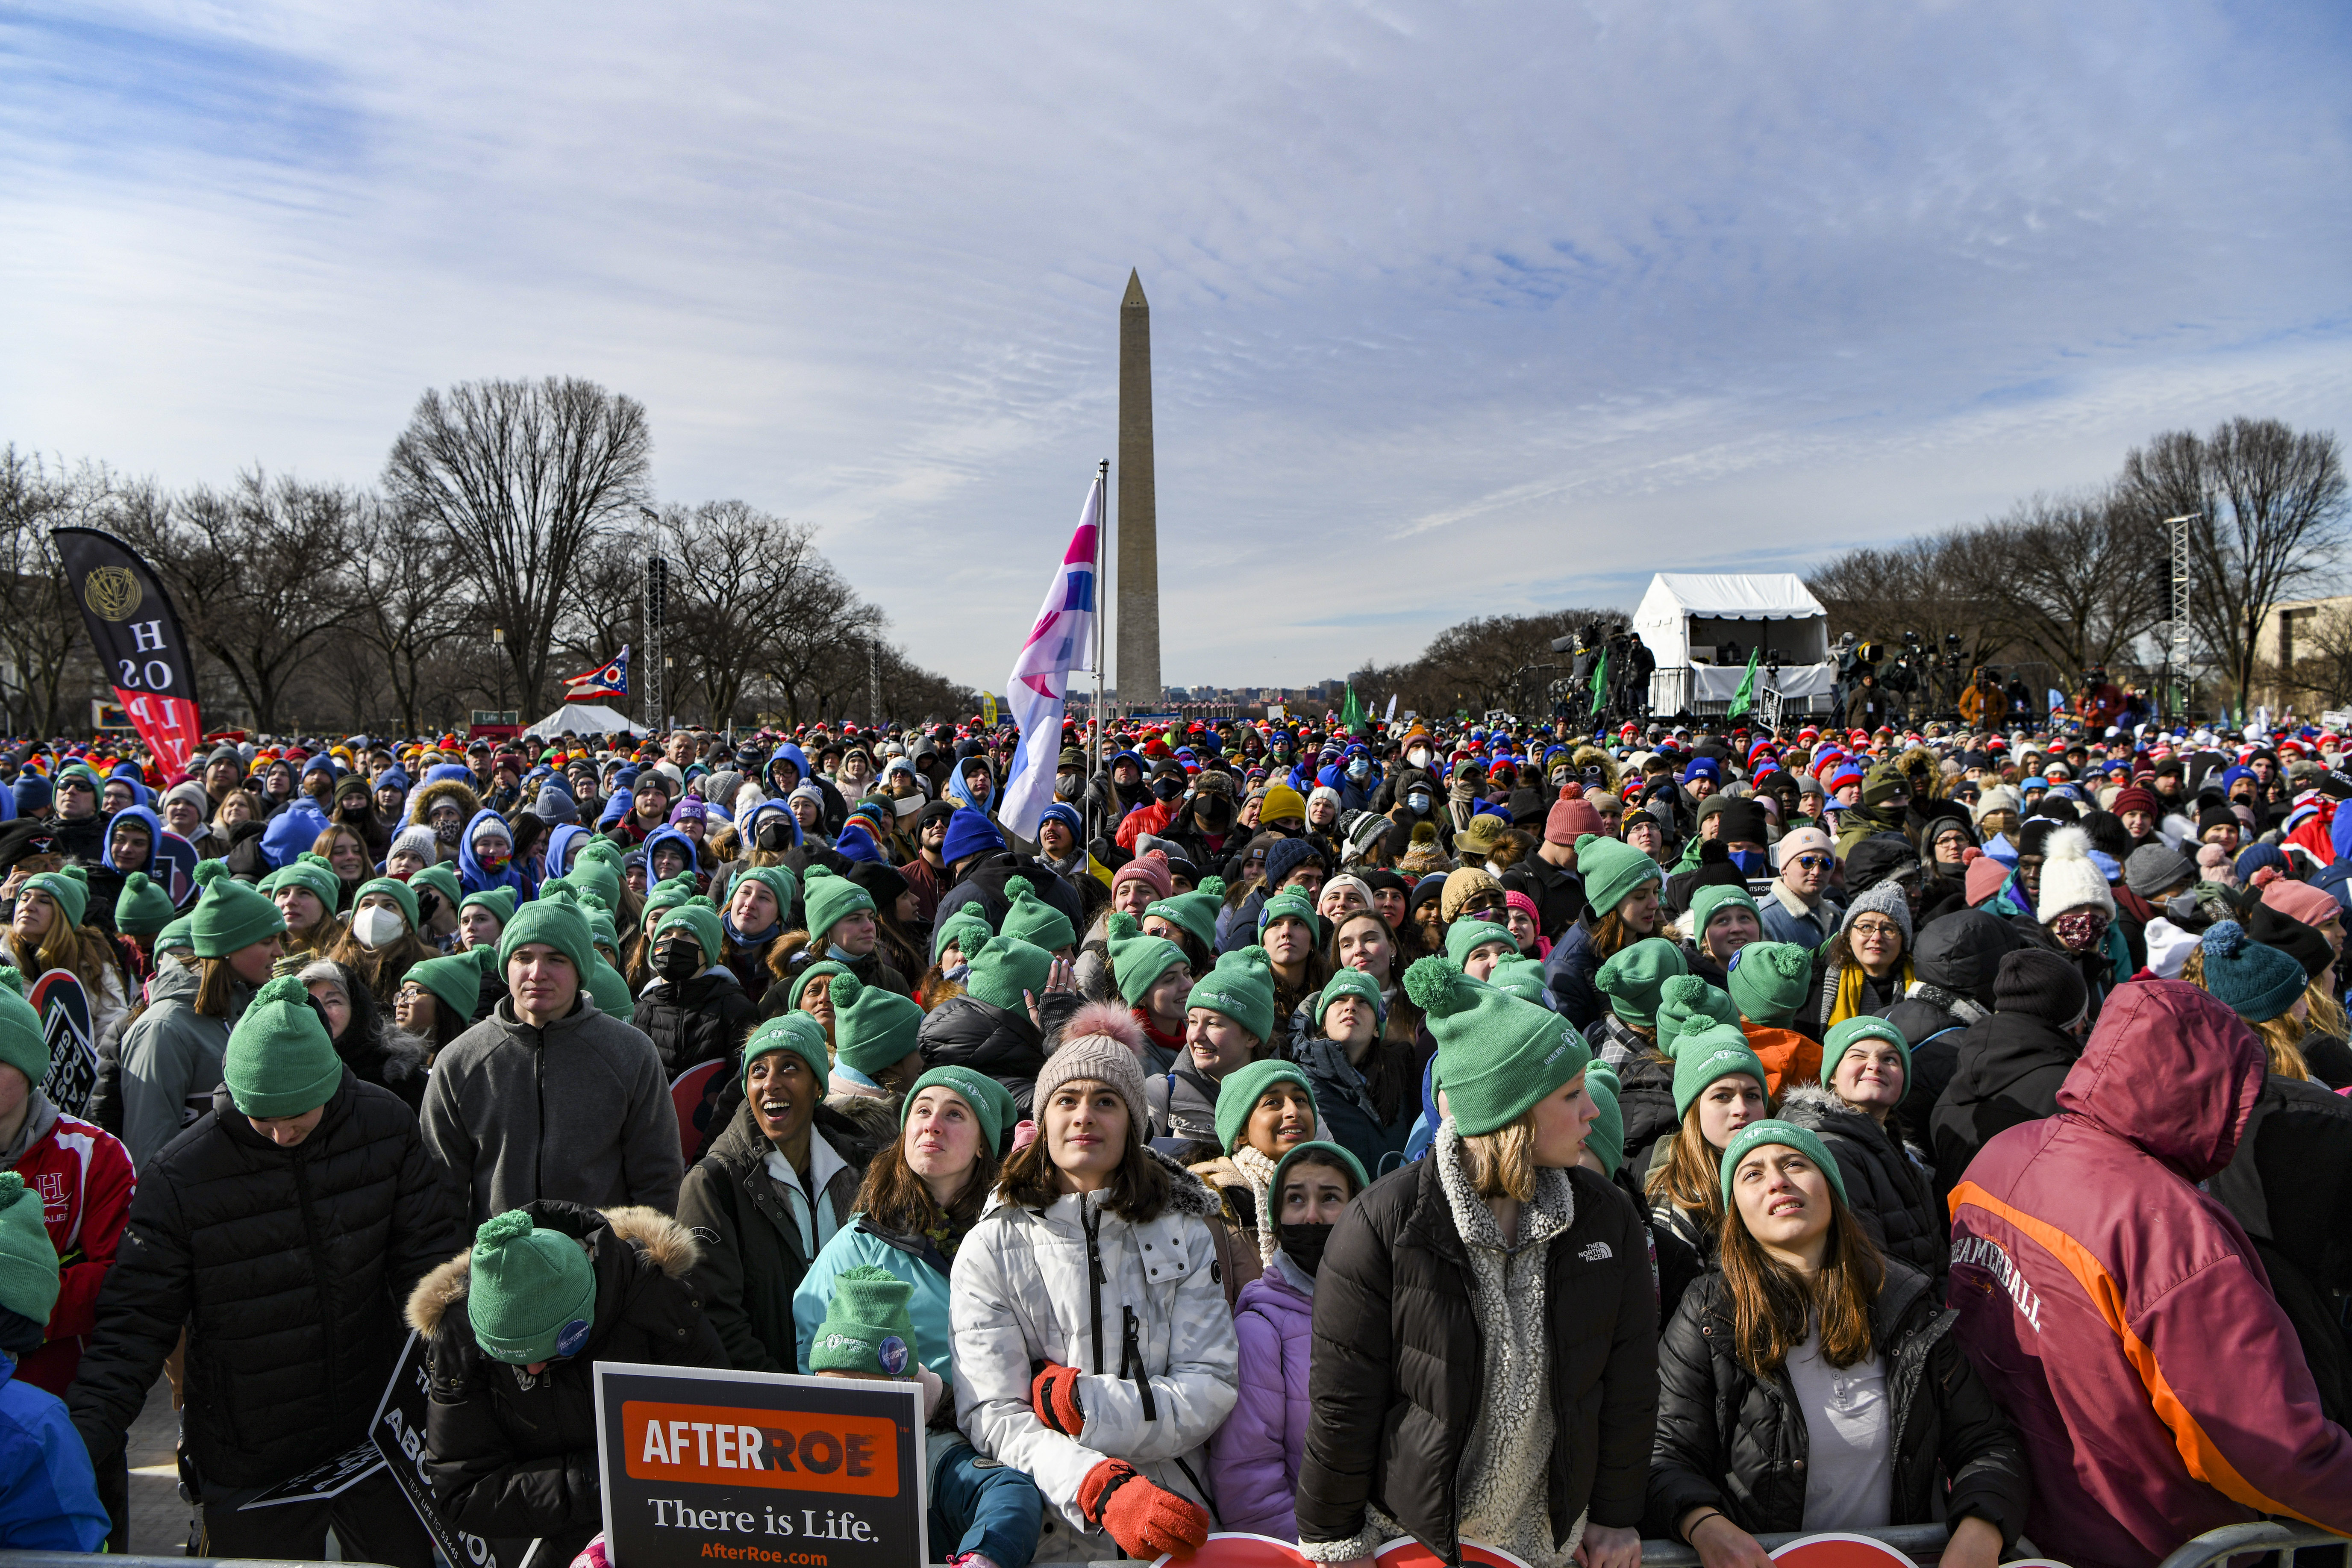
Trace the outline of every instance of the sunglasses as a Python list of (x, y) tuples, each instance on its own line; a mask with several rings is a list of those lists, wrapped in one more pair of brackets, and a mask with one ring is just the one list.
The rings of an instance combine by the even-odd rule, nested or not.
[(1826, 869), (1833, 864), (1833, 858), (1824, 854), (1811, 853), (1801, 855), (1795, 858), (1794, 865), (1801, 869), (1810, 871)]

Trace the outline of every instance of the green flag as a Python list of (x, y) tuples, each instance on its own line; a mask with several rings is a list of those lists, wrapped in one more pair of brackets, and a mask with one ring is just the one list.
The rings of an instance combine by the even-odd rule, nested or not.
[(1600, 715), (1605, 706), (1607, 688), (1607, 655), (1604, 649), (1596, 661), (1591, 679), (1591, 689), (1592, 695), (1591, 712), (1595, 716)]
[(1727, 716), (1730, 719), (1738, 719), (1748, 713), (1752, 708), (1760, 647), (1751, 650), (1742, 680), (1734, 693)]
[(1367, 722), (1367, 713), (1352, 689), (1352, 683), (1345, 688), (1344, 701), (1341, 715), (1341, 722), (1344, 730), (1352, 734), (1361, 730)]

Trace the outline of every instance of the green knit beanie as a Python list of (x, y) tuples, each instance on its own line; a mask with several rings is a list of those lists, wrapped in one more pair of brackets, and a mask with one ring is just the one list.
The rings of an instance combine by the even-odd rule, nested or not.
[(287, 930), (284, 918), (272, 901), (230, 875), (224, 861), (205, 858), (197, 864), (193, 876), (203, 889), (191, 916), (192, 950), (201, 958), (223, 958)]
[(1509, 953), (1516, 954), (1519, 951), (1517, 940), (1504, 926), (1478, 918), (1459, 919), (1446, 931), (1444, 943), (1446, 959), (1457, 969), (1464, 969), (1474, 951), (1484, 944), (1499, 941), (1506, 945)]
[(810, 1342), (809, 1367), (812, 1373), (836, 1371), (903, 1378), (911, 1374), (918, 1362), (914, 1330), (908, 1307), (914, 1287), (908, 1282), (878, 1265), (863, 1264), (836, 1274), (823, 1320)]
[(812, 866), (803, 885), (806, 927), (817, 943), (825, 942), (834, 925), (843, 919), (860, 910), (874, 910), (876, 906), (871, 895), (860, 885), (821, 866)]
[(924, 1014), (919, 1004), (884, 987), (866, 984), (854, 973), (845, 973), (832, 981), (828, 994), (835, 1014), (834, 1037), (835, 1061), (871, 1079), (919, 1049), (918, 1035)]
[(833, 960), (822, 960), (805, 966), (793, 980), (787, 993), (787, 1005), (790, 1009), (798, 1010), (804, 989), (814, 979), (821, 977), (838, 977), (851, 973), (848, 966)]
[(640, 916), (641, 930), (651, 930), (656, 917), (677, 907), (696, 895), (692, 872), (681, 872), (649, 888), (644, 900)]
[(1663, 870), (1647, 854), (1622, 841), (1590, 833), (1579, 838), (1575, 847), (1578, 872), (1583, 883), (1585, 898), (1596, 920), (1613, 911), (1625, 898), (1651, 879), (1663, 880)]
[(1503, 1128), (1586, 1069), (1591, 1055), (1572, 1026), (1559, 1015), (1467, 977), (1442, 958), (1432, 956), (1416, 961), (1406, 972), (1403, 984), (1410, 997), (1423, 1009), (1429, 1027), (1439, 1047), (1440, 1068), (1450, 1116), (1464, 1135), (1481, 1135)]
[(1197, 979), (1187, 997), (1187, 1009), (1202, 1008), (1221, 1013), (1240, 1026), (1262, 1045), (1271, 1041), (1275, 1026), (1275, 998), (1270, 960), (1263, 947), (1250, 946), (1222, 955), (1207, 974)]
[(1668, 980), (1687, 975), (1687, 965), (1678, 943), (1653, 936), (1628, 944), (1601, 964), (1593, 983), (1609, 1002), (1613, 1016), (1629, 1026), (1655, 1028), (1662, 988)]
[(1269, 1187), (1269, 1207), (1275, 1212), (1263, 1217), (1266, 1223), (1278, 1223), (1281, 1194), (1291, 1166), (1306, 1156), (1319, 1155), (1318, 1163), (1337, 1163), (1349, 1174), (1353, 1183), (1352, 1197), (1360, 1194), (1370, 1181), (1358, 1157), (1340, 1144), (1320, 1140), (1309, 1140), (1288, 1150), (1277, 1163)]
[(1313, 1023), (1318, 1029), (1322, 1027), (1325, 1015), (1330, 1005), (1343, 995), (1353, 995), (1370, 1003), (1377, 1022), (1385, 1023), (1386, 1008), (1378, 982), (1367, 973), (1352, 968), (1342, 968), (1333, 973), (1315, 1000), (1313, 1007)]
[(592, 968), (584, 982), (592, 1001), (599, 1011), (622, 1022), (634, 1024), (635, 995), (625, 977), (600, 953), (592, 949)]
[(933, 934), (933, 962), (939, 962), (946, 948), (951, 944), (956, 946), (964, 962), (968, 963), (973, 952), (994, 934), (979, 902), (970, 902), (959, 907), (955, 912), (940, 923)]
[(1319, 943), (1322, 932), (1321, 921), (1311, 899), (1297, 889), (1275, 893), (1261, 907), (1257, 925), (1257, 940), (1262, 945), (1265, 934), (1276, 921), (1285, 918), (1295, 918), (1303, 921), (1308, 928), (1311, 941)]
[(408, 885), (414, 889), (431, 889), (439, 898), (443, 907), (454, 912), (463, 894), (457, 868), (449, 863), (437, 863), (419, 869), (408, 878)]
[(900, 1123), (903, 1130), (918, 1097), (928, 1089), (940, 1088), (950, 1090), (967, 1103), (976, 1119), (988, 1150), (999, 1150), (1004, 1134), (1019, 1117), (1016, 1102), (1002, 1084), (988, 1075), (957, 1064), (929, 1068), (909, 1089), (901, 1105)]
[(529, 1213), (517, 1208), (494, 1216), (478, 1226), (470, 1257), (467, 1309), (477, 1343), (492, 1359), (511, 1364), (530, 1364), (578, 1354), (585, 1347), (594, 1322), (597, 1289), (593, 1268), (581, 1242), (557, 1230), (535, 1228)]
[(503, 931), (497, 949), (501, 973), (517, 952), (525, 945), (541, 944), (554, 948), (572, 962), (584, 988), (593, 964), (593, 932), (572, 891), (562, 888), (541, 895), (518, 911)]
[(1759, 1026), (1785, 1028), (1803, 1004), (1810, 988), (1813, 961), (1811, 951), (1793, 943), (1757, 941), (1733, 953), (1727, 977), (1728, 992), (1742, 1016)]
[(768, 889), (777, 904), (779, 925), (789, 926), (800, 896), (800, 879), (786, 866), (775, 865), (749, 868), (739, 873), (739, 879), (758, 882)]
[(338, 1088), (344, 1068), (318, 1010), (300, 979), (280, 974), (259, 988), (232, 1030), (223, 1058), (223, 1074), (235, 1107), (245, 1116), (266, 1119), (302, 1115), (327, 1103)]
[(1737, 1074), (1750, 1075), (1761, 1091), (1769, 1081), (1766, 1070), (1736, 1024), (1717, 1022), (1690, 1030), (1677, 1042), (1673, 1088), (1677, 1120), (1687, 1115), (1690, 1106), (1709, 1085), (1722, 1078)]
[(723, 954), (724, 935), (720, 914), (714, 902), (706, 896), (697, 895), (688, 898), (661, 916), (653, 932), (656, 946), (667, 932), (684, 930), (697, 944), (704, 967), (718, 963)]
[(394, 878), (381, 877), (362, 883), (353, 890), (352, 906), (355, 911), (365, 896), (380, 893), (391, 898), (404, 915), (412, 932), (416, 931), (422, 924), (415, 893), (407, 883)]
[(1502, 959), (1489, 973), (1486, 984), (1538, 1006), (1550, 1007), (1549, 991), (1543, 961), (1514, 953)]
[(322, 856), (306, 850), (278, 870), (277, 890), (297, 886), (308, 889), (319, 898), (327, 912), (331, 913), (337, 909), (341, 894), (341, 883), (331, 864)]
[(971, 967), (965, 981), (965, 994), (1023, 1020), (1028, 1017), (1025, 994), (1043, 996), (1055, 961), (1052, 953), (1013, 937), (984, 937), (971, 947), (961, 950)]
[(1602, 1163), (1603, 1174), (1612, 1179), (1624, 1162), (1625, 1125), (1620, 1099), (1621, 1086), (1613, 1070), (1597, 1059), (1587, 1069), (1587, 1086), (1598, 1112), (1584, 1139), (1584, 1146)]
[(747, 1091), (750, 1066), (757, 1057), (776, 1050), (789, 1050), (799, 1056), (807, 1066), (821, 1094), (828, 1079), (831, 1066), (823, 1026), (808, 1014), (794, 1011), (763, 1021), (745, 1042), (742, 1058)]
[(461, 1021), (470, 1020), (478, 1004), (483, 970), (478, 953), (488, 953), (492, 950), (478, 949), (417, 963), (407, 971), (404, 981), (415, 981), (434, 995), (437, 1004)]
[(1692, 894), (1688, 909), (1688, 927), (1695, 942), (1703, 942), (1707, 924), (1719, 910), (1727, 905), (1745, 909), (1757, 917), (1760, 927), (1760, 913), (1753, 899), (1743, 886), (1726, 884), (1710, 884), (1697, 889)]
[(1316, 1117), (1320, 1119), (1312, 1086), (1303, 1070), (1292, 1063), (1274, 1058), (1248, 1063), (1232, 1072), (1218, 1085), (1215, 1124), (1220, 1142), (1225, 1153), (1232, 1154), (1246, 1134), (1248, 1122), (1261, 1098), (1278, 1082), (1296, 1083), (1306, 1094)]
[(193, 913), (176, 919), (163, 928), (156, 936), (155, 951), (158, 954), (173, 951), (193, 952)]
[(1069, 918), (1038, 895), (1027, 879), (1008, 879), (1009, 908), (998, 929), (1001, 935), (1020, 939), (1050, 952), (1076, 945), (1076, 934)]
[(134, 871), (126, 875), (118, 896), (115, 910), (115, 924), (121, 933), (135, 937), (155, 935), (176, 918), (176, 910), (169, 896), (142, 872)]
[[(466, 896), (459, 904), (460, 911), (470, 906), (478, 906), (488, 910), (502, 926), (511, 920), (517, 907), (518, 890), (509, 885), (480, 890)], [(575, 893), (593, 891), (593, 889), (578, 888)]]
[(0, 1172), (0, 1306), (39, 1323), (47, 1321), (59, 1292), (58, 1255), (45, 1226), (45, 1205), (39, 1195), (28, 1191), (19, 1172)]
[(1902, 1029), (1882, 1017), (1856, 1016), (1832, 1026), (1826, 1033), (1820, 1076), (1822, 1086), (1830, 1088), (1837, 1068), (1850, 1048), (1858, 1042), (1875, 1039), (1892, 1044), (1899, 1051), (1906, 1091), (1912, 1082), (1912, 1049)]
[(1213, 877), (1203, 879), (1192, 891), (1153, 901), (1143, 911), (1147, 917), (1157, 916), (1178, 925), (1199, 942), (1204, 952), (1215, 951), (1215, 922), (1222, 907), (1223, 879)]
[(1769, 1119), (1747, 1124), (1732, 1135), (1718, 1163), (1720, 1189), (1727, 1214), (1733, 1208), (1732, 1192), (1737, 1167), (1747, 1153), (1761, 1144), (1775, 1144), (1800, 1151), (1822, 1171), (1841, 1202), (1849, 1202), (1840, 1167), (1814, 1131), (1783, 1121)]
[(0, 1063), (17, 1068), (35, 1089), (42, 1086), (53, 1064), (43, 1022), (24, 994), (27, 983), (22, 972), (13, 967), (0, 967)]
[(1146, 994), (1171, 967), (1189, 963), (1181, 946), (1165, 938), (1142, 934), (1139, 921), (1130, 912), (1111, 913), (1107, 923), (1107, 945), (1118, 990), (1130, 1006), (1139, 1005)]
[(572, 870), (576, 870), (583, 863), (600, 864), (610, 869), (618, 878), (625, 863), (625, 852), (610, 839), (601, 836), (593, 836), (572, 854)]
[(29, 877), (22, 886), (25, 889), (42, 893), (52, 900), (69, 926), (79, 927), (83, 922), (87, 910), (89, 893), (87, 872), (80, 866), (69, 866), (55, 871), (38, 873)]
[(1675, 1056), (1679, 1037), (1706, 1027), (1710, 1022), (1738, 1027), (1740, 1011), (1727, 993), (1695, 975), (1671, 976), (1662, 984), (1656, 1020), (1657, 1049), (1668, 1057)]
[(624, 881), (619, 867), (600, 858), (592, 859), (584, 850), (574, 858), (573, 865), (561, 880), (581, 891), (593, 893), (610, 907), (617, 907)]

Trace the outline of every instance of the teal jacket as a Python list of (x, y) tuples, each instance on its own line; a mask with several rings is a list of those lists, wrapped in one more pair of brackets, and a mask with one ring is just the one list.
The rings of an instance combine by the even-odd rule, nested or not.
[(914, 1287), (908, 1309), (914, 1330), (916, 1355), (951, 1389), (953, 1384), (948, 1261), (925, 1237), (904, 1237), (875, 1227), (862, 1215), (856, 1215), (825, 1243), (806, 1272), (793, 1297), (793, 1311), (797, 1340), (797, 1372), (808, 1373), (812, 1342), (824, 1318), (836, 1276), (865, 1264), (881, 1267)]

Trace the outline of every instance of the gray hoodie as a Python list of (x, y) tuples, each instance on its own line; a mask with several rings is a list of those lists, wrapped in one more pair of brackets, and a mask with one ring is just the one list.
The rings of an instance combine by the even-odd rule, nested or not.
[(519, 1020), (510, 997), (443, 1049), (434, 1061), (421, 1118), (426, 1149), (463, 1188), (473, 1223), (545, 1197), (602, 1207), (639, 1205), (675, 1213), (683, 1170), (680, 1140), (673, 1101), (653, 1042), (635, 1026), (601, 1012), (584, 992), (570, 1015), (541, 1030)]
[(166, 956), (148, 984), (148, 1006), (123, 1035), (121, 1048), (121, 1141), (136, 1167), (142, 1167), (183, 1130), (212, 1109), (213, 1090), (223, 1081), (223, 1057), (234, 1019), (241, 1014), (253, 991), (240, 983), (233, 988), (230, 1021), (211, 1018), (194, 1011), (201, 979), (197, 971)]

